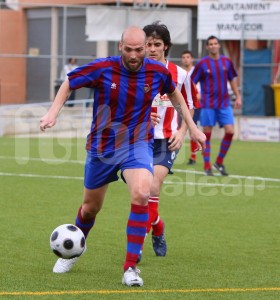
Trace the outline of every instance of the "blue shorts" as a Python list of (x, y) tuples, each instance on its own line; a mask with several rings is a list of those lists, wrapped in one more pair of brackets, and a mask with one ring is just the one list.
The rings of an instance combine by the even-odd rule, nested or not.
[(200, 118), (200, 108), (198, 108), (194, 109), (194, 111), (193, 120), (196, 125), (198, 125), (198, 122)]
[(171, 169), (175, 160), (177, 156), (178, 151), (170, 151), (167, 147), (171, 144), (167, 141), (170, 139), (156, 139), (154, 140), (153, 159), (153, 164), (156, 165), (160, 165), (164, 166), (169, 169), (169, 174), (173, 174), (171, 171)]
[(139, 143), (130, 145), (116, 150), (112, 152), (101, 155), (94, 154), (90, 151), (88, 151), (85, 165), (84, 180), (84, 186), (88, 189), (95, 189), (103, 186), (104, 185), (117, 180), (119, 178), (117, 174), (120, 169), (122, 173), (126, 169), (138, 169), (143, 168), (149, 170), (153, 175), (153, 147), (151, 143), (139, 142)]
[(214, 127), (218, 121), (219, 126), (222, 127), (225, 125), (232, 125), (234, 124), (234, 120), (233, 111), (231, 107), (229, 105), (229, 107), (221, 109), (202, 108), (200, 112), (200, 125), (204, 127), (205, 126), (209, 126)]

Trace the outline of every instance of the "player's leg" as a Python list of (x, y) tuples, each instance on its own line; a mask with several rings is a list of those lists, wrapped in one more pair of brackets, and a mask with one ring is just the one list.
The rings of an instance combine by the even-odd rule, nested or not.
[(197, 143), (192, 140), (190, 140), (190, 155), (187, 165), (195, 165), (196, 163), (196, 154), (198, 147)]
[[(193, 165), (196, 164), (196, 154), (198, 147), (197, 143), (192, 140), (190, 140), (190, 156), (189, 160), (187, 164), (189, 165)], [(194, 110), (193, 120), (196, 126), (199, 120), (200, 113), (200, 109), (199, 108)]]
[[(76, 219), (76, 224), (83, 232), (86, 238), (94, 224), (96, 215), (100, 210), (102, 206), (107, 188), (108, 184), (104, 186), (96, 189), (90, 189), (84, 188), (84, 200), (82, 205), (79, 209)], [(79, 258), (80, 257), (76, 257), (71, 259), (65, 259), (59, 258), (53, 268), (53, 273), (65, 273), (70, 271)], [(86, 251), (86, 246), (84, 251)]]
[(160, 217), (159, 214), (159, 207), (160, 193), (161, 187), (165, 179), (169, 172), (169, 168), (168, 170), (165, 166), (159, 165), (155, 165), (154, 168), (154, 175), (149, 198), (148, 202), (149, 208), (149, 220), (147, 228), (147, 233), (148, 235), (150, 231), (153, 226), (153, 233), (157, 232), (156, 233), (157, 236), (161, 235), (163, 231), (163, 222)]
[(152, 236), (153, 248), (157, 256), (165, 256), (167, 251), (167, 247), (164, 232), (164, 223), (159, 214), (160, 191), (164, 181), (170, 170), (165, 166), (161, 165), (154, 165), (154, 174), (153, 181), (151, 189), (151, 194), (149, 198), (148, 204), (149, 208), (149, 220), (147, 228), (147, 235), (152, 227)]
[(118, 168), (116, 165), (117, 157), (115, 160), (111, 158), (103, 158), (97, 157), (89, 152), (88, 153), (85, 166), (84, 179), (84, 197), (82, 206), (79, 209), (76, 220), (76, 224), (83, 232), (86, 238), (95, 221), (95, 217), (102, 207), (104, 199), (109, 183), (118, 180), (117, 172)]
[(153, 178), (152, 173), (146, 169), (142, 168), (140, 169), (125, 169), (123, 172), (123, 176), (128, 186), (131, 202), (131, 207), (126, 229), (127, 235), (127, 248), (126, 257), (124, 265), (124, 274), (122, 282), (123, 284), (131, 286), (135, 285), (138, 286), (143, 286), (143, 280), (138, 275), (140, 271), (136, 267), (137, 261), (145, 239), (147, 223), (148, 221), (148, 200), (150, 192), (150, 189)]
[(83, 203), (79, 209), (78, 212), (76, 219), (76, 226), (78, 226), (83, 232), (86, 238), (89, 232), (94, 225), (95, 220), (97, 213), (101, 210), (106, 192), (108, 187), (108, 184), (96, 189), (89, 189), (85, 187), (84, 190), (84, 198)]
[[(83, 232), (86, 238), (91, 229), (94, 225), (96, 215), (101, 209), (108, 186), (109, 183), (118, 179), (117, 173), (118, 167), (114, 164), (104, 159), (102, 161), (97, 157), (95, 157), (89, 152), (87, 157), (85, 166), (84, 187), (84, 197), (83, 202), (81, 206), (78, 211), (76, 219), (76, 224)], [(53, 269), (53, 273), (64, 273), (70, 271), (79, 258), (79, 257), (71, 259), (65, 259), (59, 258), (56, 263)]]
[(177, 156), (178, 151), (170, 151), (168, 148), (169, 144), (168, 139), (155, 139), (154, 144), (153, 155), (154, 171), (154, 175), (148, 204), (149, 206), (149, 220), (147, 230), (147, 235), (152, 227), (152, 236), (153, 248), (157, 256), (165, 256), (167, 251), (167, 247), (165, 238), (164, 233), (164, 223), (159, 214), (160, 193), (164, 180), (168, 174), (172, 174), (171, 169), (175, 160)]
[(202, 108), (200, 112), (200, 122), (202, 127), (203, 125), (203, 131), (206, 136), (206, 148), (204, 152), (203, 151), (204, 166), (204, 170), (206, 175), (209, 176), (213, 176), (213, 174), (211, 168), (211, 159), (210, 161), (211, 153), (211, 139), (212, 129), (214, 125), (215, 127), (216, 119), (215, 111), (214, 109), (210, 109)]
[(147, 235), (153, 225), (153, 231), (160, 234), (156, 234), (158, 235), (162, 234), (163, 228), (163, 223), (160, 219), (158, 210), (159, 204), (159, 200), (161, 187), (165, 178), (169, 173), (174, 161), (176, 157), (176, 151), (170, 151), (168, 148), (169, 142), (168, 144), (168, 139), (154, 139), (153, 155), (154, 175), (150, 193), (149, 202), (148, 201), (149, 209), (149, 220), (147, 228)]
[(215, 162), (214, 166), (223, 176), (227, 176), (228, 174), (223, 163), (224, 159), (228, 152), (230, 148), (232, 141), (234, 133), (234, 121), (233, 112), (231, 107), (229, 107), (224, 109), (220, 109), (218, 115), (218, 121), (221, 127), (224, 127), (224, 136), (221, 142), (221, 143), (218, 155)]
[(208, 126), (204, 126), (206, 127), (203, 127), (203, 131), (206, 137), (206, 147), (204, 153), (203, 151), (204, 166), (205, 174), (209, 176), (212, 176), (211, 163), (211, 143), (212, 127)]
[(151, 144), (143, 143), (138, 143), (131, 146), (128, 157), (122, 162), (121, 167), (122, 175), (127, 184), (130, 196), (131, 207), (126, 229), (127, 235), (127, 247), (126, 258), (124, 264), (124, 273), (122, 281), (123, 284), (130, 286), (134, 285), (139, 286), (143, 286), (143, 280), (139, 276), (139, 271), (136, 267), (137, 261), (145, 239), (148, 219), (148, 199), (153, 178), (153, 152)]

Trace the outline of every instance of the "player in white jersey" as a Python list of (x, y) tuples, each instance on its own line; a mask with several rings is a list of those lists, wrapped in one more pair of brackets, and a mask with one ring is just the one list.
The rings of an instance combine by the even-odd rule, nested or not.
[[(184, 68), (190, 77), (193, 72), (195, 67), (194, 66), (194, 60), (192, 52), (188, 50), (186, 50), (182, 52), (181, 57), (181, 63), (183, 68), (183, 70)], [(190, 156), (187, 165), (195, 165), (196, 163), (196, 159), (197, 145), (195, 141), (191, 140), (190, 141)], [(197, 126), (199, 120), (200, 114), (200, 107), (198, 103), (194, 111), (193, 120)], [(199, 104), (200, 97), (200, 83), (196, 83), (197, 93), (197, 97), (198, 101)]]
[[(177, 132), (179, 128), (178, 123), (178, 115), (167, 95), (162, 95), (158, 94), (153, 101), (153, 106), (152, 111), (159, 115), (159, 123), (155, 126), (154, 131), (154, 139), (164, 139), (168, 138)], [(186, 71), (182, 68), (167, 60), (164, 60), (164, 63), (172, 75), (173, 80), (187, 101), (188, 108), (192, 110), (193, 108), (192, 90), (190, 77), (187, 75)], [(185, 128), (181, 128), (183, 132)], [(148, 56), (150, 52), (148, 49)], [(163, 56), (164, 59), (164, 53)]]
[[(161, 187), (165, 178), (168, 174), (172, 174), (171, 168), (179, 150), (181, 148), (187, 129), (185, 122), (181, 122), (176, 111), (172, 106), (170, 101), (167, 96), (158, 94), (154, 99), (152, 111), (154, 116), (158, 116), (158, 123), (155, 127), (154, 131), (154, 148), (153, 152), (154, 166), (154, 176), (148, 204), (149, 206), (149, 220), (147, 230), (147, 235), (152, 228), (152, 240), (154, 251), (157, 256), (166, 256), (167, 248), (164, 232), (164, 223), (159, 216), (158, 209)], [(176, 84), (184, 97), (190, 110), (193, 111), (194, 102), (196, 95), (196, 89), (190, 78), (185, 70), (166, 59), (169, 51), (172, 45), (169, 31), (166, 26), (157, 22), (148, 25), (143, 28), (147, 37), (146, 55), (151, 58), (161, 62), (168, 68), (172, 75), (172, 79)], [(141, 254), (138, 260), (141, 261)]]

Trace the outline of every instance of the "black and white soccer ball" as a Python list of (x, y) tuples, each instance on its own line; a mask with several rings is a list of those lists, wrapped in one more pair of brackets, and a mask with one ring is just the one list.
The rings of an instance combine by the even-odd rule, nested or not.
[(70, 224), (63, 224), (54, 229), (50, 237), (50, 246), (53, 252), (59, 257), (65, 259), (69, 259), (80, 256), (84, 252), (85, 248), (85, 237), (83, 233), (77, 226)]

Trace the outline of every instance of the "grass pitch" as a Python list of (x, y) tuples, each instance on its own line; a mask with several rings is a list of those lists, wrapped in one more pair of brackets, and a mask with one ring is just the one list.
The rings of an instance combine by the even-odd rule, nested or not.
[[(166, 238), (168, 245), (168, 252), (166, 258), (156, 257), (152, 249), (150, 236), (146, 238), (143, 259), (139, 266), (144, 283), (143, 288), (130, 288), (122, 286), (121, 281), (126, 242), (125, 229), (130, 208), (127, 189), (124, 183), (120, 181), (110, 185), (104, 206), (97, 218), (96, 223), (87, 240), (88, 250), (71, 271), (66, 274), (52, 274), (52, 268), (56, 258), (49, 248), (49, 235), (55, 227), (64, 223), (73, 223), (82, 200), (83, 178), (83, 167), (85, 155), (84, 139), (56, 139), (0, 138), (0, 215), (1, 245), (0, 268), (1, 275), (0, 286), (0, 299), (104, 299), (123, 300), (130, 299), (189, 300), (200, 299), (255, 300), (280, 299), (279, 239), (280, 225), (279, 219), (280, 201), (280, 145), (276, 143), (258, 143), (234, 141), (225, 163), (231, 176), (227, 177), (215, 176), (210, 178), (203, 175), (202, 159), (199, 154), (197, 166), (191, 168), (186, 166), (189, 153), (189, 146), (187, 142), (181, 151), (174, 167), (174, 175), (168, 177), (162, 191), (160, 213), (166, 224)], [(218, 141), (213, 141), (213, 159), (218, 150)]]

